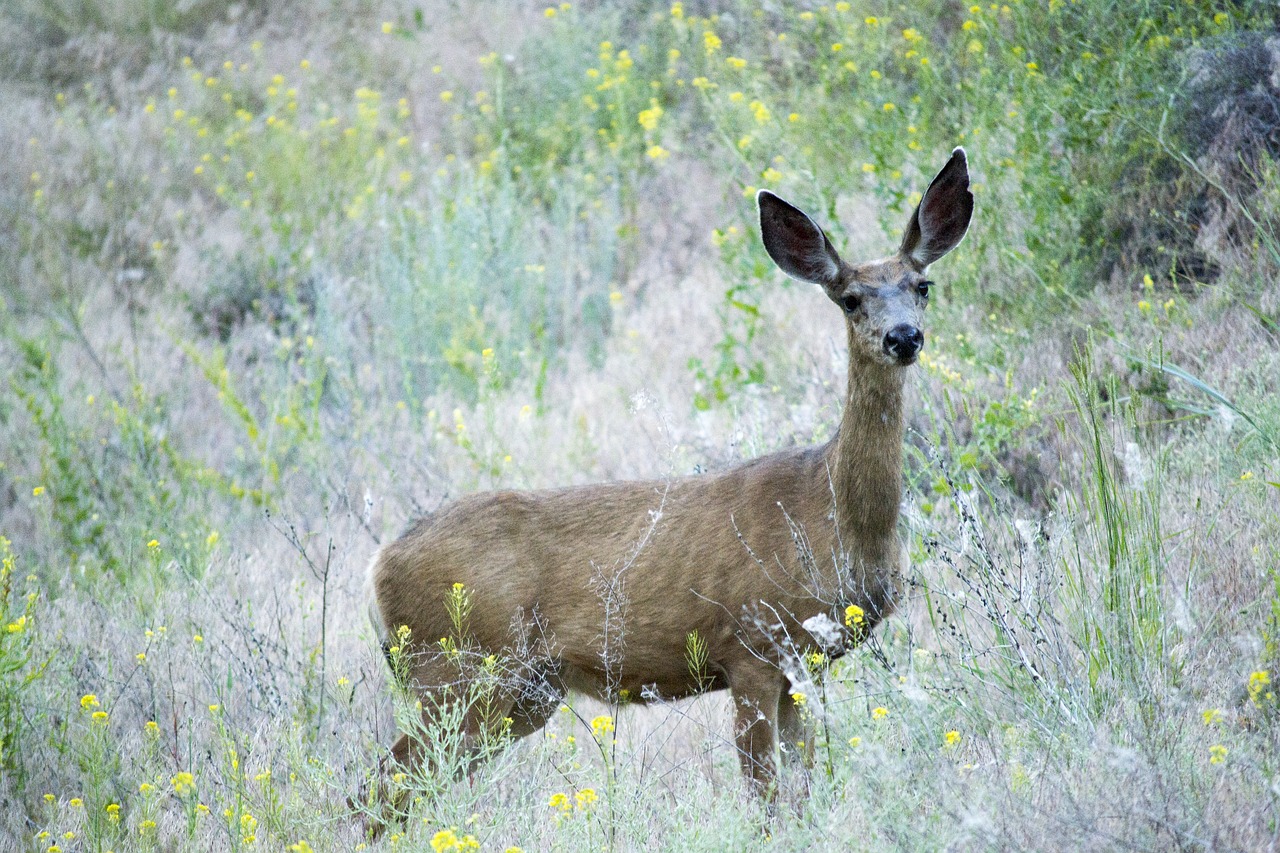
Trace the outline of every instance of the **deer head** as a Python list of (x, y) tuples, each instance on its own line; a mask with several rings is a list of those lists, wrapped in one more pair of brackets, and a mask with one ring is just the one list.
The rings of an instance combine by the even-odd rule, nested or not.
[(909, 219), (901, 246), (895, 256), (854, 265), (842, 260), (821, 228), (803, 212), (767, 190), (758, 194), (762, 239), (767, 252), (784, 272), (796, 279), (820, 285), (831, 299), (844, 311), (849, 334), (851, 361), (904, 367), (914, 363), (925, 341), (921, 326), (932, 283), (926, 276), (927, 267), (957, 246), (965, 235), (973, 210), (965, 151), (957, 147), (942, 170), (936, 175)]

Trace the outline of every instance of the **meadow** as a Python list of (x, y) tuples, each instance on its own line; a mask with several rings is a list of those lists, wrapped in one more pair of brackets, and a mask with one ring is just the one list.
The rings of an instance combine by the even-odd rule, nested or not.
[[(0, 10), (0, 647), (0, 848), (36, 851), (177, 850), (1280, 849), (1280, 111), (1280, 16), (1263, 0), (1064, 0), (963, 3), (507, 2), (9, 0)], [(363, 791), (414, 701), (395, 690), (366, 614), (365, 566), (412, 520), (465, 493), (712, 471), (782, 447), (827, 441), (838, 422), (847, 361), (841, 315), (817, 289), (785, 279), (760, 246), (754, 193), (768, 187), (812, 213), (847, 259), (890, 254), (921, 191), (955, 145), (967, 148), (977, 209), (966, 242), (934, 268), (924, 352), (909, 381), (903, 538), (911, 555), (907, 601), (802, 702), (820, 732), (809, 790), (770, 819), (741, 783), (724, 694), (631, 709), (571, 698), (542, 733), (498, 750), (470, 779), (401, 778), (410, 811), (377, 839), (365, 832)]]

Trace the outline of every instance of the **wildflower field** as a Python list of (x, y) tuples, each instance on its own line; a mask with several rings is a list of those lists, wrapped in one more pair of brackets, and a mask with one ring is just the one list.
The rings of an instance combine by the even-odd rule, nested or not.
[[(1006, 3), (511, 2), (10, 0), (0, 7), (0, 849), (39, 851), (211, 850), (1280, 849), (1280, 42), (1277, 6), (1263, 0), (1010, 0)], [(409, 814), (376, 837), (366, 831), (371, 777), (414, 701), (395, 690), (368, 619), (363, 587), (369, 558), (413, 519), (464, 493), (712, 471), (786, 446), (827, 441), (838, 422), (847, 365), (841, 315), (817, 289), (785, 279), (760, 246), (754, 194), (767, 187), (813, 214), (849, 260), (888, 255), (927, 182), (958, 144), (968, 152), (977, 212), (965, 243), (934, 268), (924, 353), (909, 379), (903, 538), (910, 552), (906, 602), (861, 647), (828, 668), (821, 689), (791, 697), (817, 724), (816, 767), (771, 819), (741, 783), (725, 694), (629, 709), (571, 697), (543, 732), (499, 750), (468, 779), (399, 777)], [(465, 622), (467, 590), (445, 603)]]

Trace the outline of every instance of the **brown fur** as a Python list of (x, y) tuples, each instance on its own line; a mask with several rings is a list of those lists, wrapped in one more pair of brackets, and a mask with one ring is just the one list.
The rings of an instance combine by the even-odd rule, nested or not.
[[(466, 497), (416, 523), (404, 536), (379, 551), (370, 570), (376, 617), (387, 637), (408, 626), (409, 683), (427, 699), (458, 690), (458, 668), (439, 652), (438, 640), (455, 633), (444, 602), (454, 584), (463, 583), (471, 604), (467, 639), (477, 650), (509, 659), (508, 678), (488, 719), (468, 718), (469, 737), (504, 716), (517, 737), (538, 729), (570, 688), (606, 699), (680, 698), (710, 689), (731, 689), (736, 707), (735, 734), (745, 774), (765, 796), (774, 790), (776, 736), (809, 742), (790, 694), (787, 655), (820, 646), (802, 624), (820, 613), (842, 625), (847, 605), (862, 607), (867, 631), (892, 609), (898, 594), (903, 555), (896, 531), (901, 496), (902, 394), (907, 358), (893, 357), (885, 338), (890, 328), (919, 328), (925, 303), (919, 291), (926, 259), (938, 258), (961, 240), (972, 207), (963, 152), (957, 149), (914, 213), (898, 256), (857, 266), (844, 263), (808, 217), (770, 194), (761, 193), (762, 230), (768, 250), (788, 274), (820, 284), (846, 311), (849, 346), (848, 390), (839, 431), (826, 445), (781, 451), (718, 473), (664, 481), (620, 482), (544, 491), (487, 493)], [(707, 671), (696, 674), (687, 659), (686, 639), (695, 630), (707, 642)], [(392, 748), (395, 762), (409, 766), (422, 759), (407, 734)], [(841, 647), (822, 646), (832, 655), (858, 639), (858, 630), (846, 632)]]

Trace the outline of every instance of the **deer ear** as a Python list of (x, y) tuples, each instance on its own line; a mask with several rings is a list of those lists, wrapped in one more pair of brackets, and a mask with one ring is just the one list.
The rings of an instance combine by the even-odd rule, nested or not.
[(963, 148), (957, 147), (948, 162), (934, 178), (915, 209), (909, 222), (899, 252), (902, 257), (921, 271), (959, 245), (967, 230), (973, 213), (973, 197), (970, 191), (966, 154)]
[(830, 290), (838, 286), (841, 260), (823, 231), (803, 212), (770, 192), (763, 190), (757, 194), (762, 240), (768, 254), (785, 273), (799, 280), (821, 285)]

